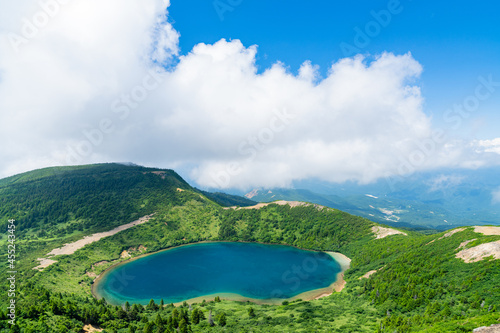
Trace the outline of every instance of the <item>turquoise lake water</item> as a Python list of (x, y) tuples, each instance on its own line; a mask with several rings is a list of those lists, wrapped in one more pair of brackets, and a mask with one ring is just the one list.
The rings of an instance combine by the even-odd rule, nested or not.
[(288, 246), (245, 243), (216, 242), (182, 246), (150, 255), (119, 265), (105, 273), (95, 287), (94, 292), (113, 304), (133, 303), (147, 304), (151, 298), (158, 302), (162, 299), (167, 303), (175, 303), (198, 297), (220, 293), (230, 293), (257, 300), (290, 298), (301, 293), (330, 286), (335, 281), (337, 273), (341, 271), (340, 265), (329, 255), (325, 253), (301, 250)]

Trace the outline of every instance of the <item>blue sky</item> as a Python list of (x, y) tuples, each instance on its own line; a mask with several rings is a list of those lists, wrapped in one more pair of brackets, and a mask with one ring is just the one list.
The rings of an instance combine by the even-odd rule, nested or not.
[[(304, 60), (311, 60), (313, 64), (318, 64), (324, 76), (332, 63), (345, 56), (340, 46), (343, 42), (353, 45), (357, 27), (364, 31), (367, 24), (375, 19), (371, 13), (387, 10), (391, 1), (314, 1), (308, 2), (292, 0), (283, 1), (240, 0), (218, 2), (220, 8), (229, 8), (233, 10), (222, 10), (222, 21), (213, 1), (173, 0), (169, 9), (170, 19), (181, 35), (180, 46), (182, 55), (188, 52), (199, 42), (214, 43), (220, 39), (240, 39), (245, 46), (258, 45), (257, 64), (262, 71), (277, 61), (285, 63), (291, 72), (296, 73)], [(420, 84), (425, 101), (425, 112), (433, 117), (433, 121), (436, 126), (448, 128), (442, 120), (444, 111), (463, 100), (473, 92), (478, 83), (478, 76), (493, 75), (494, 81), (500, 81), (500, 25), (498, 21), (500, 4), (492, 0), (473, 4), (469, 1), (440, 2), (432, 1), (403, 1), (394, 2), (401, 13), (392, 14), (389, 25), (380, 28), (380, 33), (369, 39), (369, 43), (361, 49), (361, 53), (375, 55), (385, 51), (401, 54), (411, 52), (413, 56), (424, 68)], [(498, 136), (500, 124), (500, 91), (481, 104), (466, 126), (461, 127), (461, 133), (453, 133), (466, 138), (487, 139)]]

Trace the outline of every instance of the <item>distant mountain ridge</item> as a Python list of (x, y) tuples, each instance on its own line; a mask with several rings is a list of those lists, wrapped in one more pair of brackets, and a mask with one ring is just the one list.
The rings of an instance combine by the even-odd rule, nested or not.
[(384, 180), (379, 181), (373, 184), (359, 185), (354, 183), (336, 184), (331, 184), (319, 181), (302, 181), (294, 184), (295, 189), (255, 189), (244, 196), (260, 202), (268, 202), (276, 200), (297, 200), (315, 203), (338, 209), (373, 220), (377, 222), (400, 227), (434, 228), (443, 230), (465, 225), (483, 225), (487, 224), (500, 225), (500, 203), (494, 201), (494, 192), (500, 189), (500, 167), (481, 170), (442, 170), (412, 175), (404, 178)]

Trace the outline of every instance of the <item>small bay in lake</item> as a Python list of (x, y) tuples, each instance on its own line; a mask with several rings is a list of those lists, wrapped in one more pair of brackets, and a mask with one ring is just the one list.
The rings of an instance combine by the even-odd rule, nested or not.
[(343, 268), (329, 253), (302, 250), (290, 246), (232, 242), (216, 242), (186, 245), (162, 251), (120, 264), (103, 273), (95, 282), (93, 290), (94, 295), (99, 298), (104, 297), (108, 303), (118, 305), (128, 303), (146, 304), (153, 298), (157, 303), (162, 299), (167, 303), (178, 303), (186, 300), (193, 301), (209, 300), (217, 295), (222, 298), (242, 301), (248, 300), (260, 303), (276, 304), (286, 299), (303, 298), (312, 298), (331, 291), (336, 280), (341, 278)]

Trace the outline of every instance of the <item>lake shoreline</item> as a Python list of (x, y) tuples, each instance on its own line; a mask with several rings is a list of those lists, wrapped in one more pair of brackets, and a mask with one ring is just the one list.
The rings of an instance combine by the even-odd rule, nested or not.
[[(201, 296), (185, 300), (189, 304), (200, 303), (204, 300), (208, 301), (218, 296), (223, 300), (243, 302), (250, 302), (261, 305), (280, 305), (284, 301), (293, 301), (299, 299), (308, 301), (318, 299), (329, 296), (334, 292), (338, 292), (342, 291), (346, 283), (344, 276), (345, 271), (350, 268), (350, 263), (351, 259), (344, 255), (338, 252), (320, 251), (302, 248), (293, 245), (274, 243), (269, 243), (245, 241), (203, 241), (188, 243), (170, 247), (149, 253), (145, 253), (133, 258), (121, 261), (110, 266), (95, 278), (91, 287), (91, 295), (97, 299), (102, 298), (96, 290), (103, 278), (113, 269), (119, 266), (141, 258), (177, 248), (199, 244), (216, 243), (248, 243), (266, 245), (273, 245), (286, 246), (305, 251), (321, 253), (325, 253), (331, 256), (340, 266), (341, 270), (337, 273), (335, 281), (329, 286), (324, 288), (316, 289), (301, 293), (290, 298), (286, 298), (256, 299), (247, 297), (233, 293), (219, 293)], [(174, 303), (174, 305), (180, 305), (185, 301)], [(115, 305), (124, 305), (122, 304), (117, 304), (109, 303)]]

